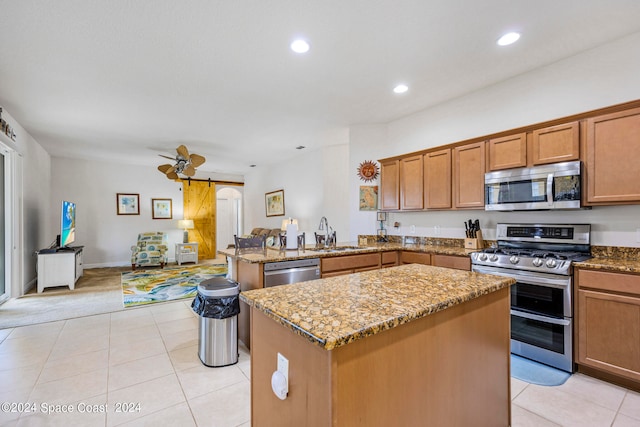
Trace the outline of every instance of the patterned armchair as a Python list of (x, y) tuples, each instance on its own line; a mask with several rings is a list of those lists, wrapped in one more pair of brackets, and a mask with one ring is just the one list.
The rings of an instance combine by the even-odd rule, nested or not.
[(151, 266), (155, 266), (160, 265), (163, 269), (168, 259), (168, 235), (163, 232), (145, 232), (138, 235), (137, 244), (131, 247), (132, 253), (131, 262), (133, 271), (138, 266), (144, 267)]

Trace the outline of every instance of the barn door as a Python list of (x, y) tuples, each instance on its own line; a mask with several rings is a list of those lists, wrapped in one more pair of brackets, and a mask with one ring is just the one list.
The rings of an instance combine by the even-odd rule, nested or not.
[(183, 180), (184, 206), (184, 219), (192, 219), (194, 222), (194, 229), (189, 231), (189, 241), (199, 243), (199, 259), (211, 259), (216, 257), (216, 199), (215, 182), (191, 181)]

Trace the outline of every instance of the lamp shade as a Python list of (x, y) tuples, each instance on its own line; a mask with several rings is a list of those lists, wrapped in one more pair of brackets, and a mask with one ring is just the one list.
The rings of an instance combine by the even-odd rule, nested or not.
[(178, 228), (186, 230), (188, 229), (192, 229), (194, 228), (194, 224), (193, 220), (184, 219), (182, 220), (178, 220)]

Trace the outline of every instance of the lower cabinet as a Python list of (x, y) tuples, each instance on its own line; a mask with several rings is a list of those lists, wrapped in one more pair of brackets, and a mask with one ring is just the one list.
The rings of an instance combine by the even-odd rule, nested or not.
[(400, 264), (408, 264), (415, 263), (420, 264), (431, 265), (431, 254), (426, 253), (422, 253), (407, 251), (402, 251), (400, 255)]
[(382, 252), (381, 255), (381, 267), (383, 268), (397, 266), (399, 257), (398, 251), (390, 251), (386, 252)]
[(471, 271), (471, 260), (469, 256), (459, 256), (447, 255), (433, 254), (431, 260), (433, 266), (443, 267), (462, 270)]
[(363, 271), (379, 269), (381, 266), (381, 254), (377, 252), (376, 253), (352, 255), (341, 256), (325, 258), (321, 258), (321, 277), (324, 278), (331, 277)]
[(577, 308), (578, 321), (577, 364), (601, 371), (606, 374), (612, 374), (625, 380), (631, 380), (640, 384), (640, 275), (578, 269), (576, 276), (578, 293)]

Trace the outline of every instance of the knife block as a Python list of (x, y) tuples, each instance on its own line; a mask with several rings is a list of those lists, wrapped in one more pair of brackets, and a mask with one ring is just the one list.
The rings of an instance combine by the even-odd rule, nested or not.
[(464, 241), (464, 248), (467, 250), (480, 250), (484, 248), (484, 242), (483, 244), (482, 234), (481, 230), (478, 230), (476, 234), (476, 238), (465, 238)]

